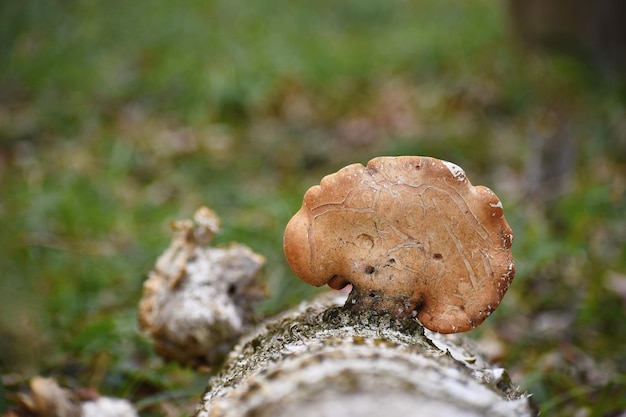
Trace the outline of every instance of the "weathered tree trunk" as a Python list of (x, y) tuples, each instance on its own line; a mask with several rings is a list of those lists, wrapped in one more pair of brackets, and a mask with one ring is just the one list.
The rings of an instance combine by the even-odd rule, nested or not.
[(388, 315), (380, 315), (370, 312), (351, 313), (338, 306), (344, 301), (326, 297), (281, 315), (248, 333), (232, 351), (221, 373), (212, 379), (196, 413), (196, 417), (239, 416), (271, 417), (344, 416), (531, 416), (536, 415), (528, 394), (522, 393), (513, 385), (504, 369), (492, 367), (476, 354), (467, 340), (461, 336), (446, 336), (426, 330), (416, 321), (411, 319), (400, 321)]

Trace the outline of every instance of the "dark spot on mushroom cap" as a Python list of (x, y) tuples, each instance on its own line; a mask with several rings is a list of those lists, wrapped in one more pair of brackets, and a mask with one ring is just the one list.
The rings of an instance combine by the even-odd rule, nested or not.
[(365, 271), (363, 271), (367, 274), (371, 274), (370, 275), (374, 273), (375, 272), (375, 268), (373, 266), (369, 265), (365, 267)]

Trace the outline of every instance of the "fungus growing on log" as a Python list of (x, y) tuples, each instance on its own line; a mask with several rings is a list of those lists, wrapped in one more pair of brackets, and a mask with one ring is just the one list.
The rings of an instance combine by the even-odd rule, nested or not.
[(464, 332), (477, 326), (496, 309), (514, 277), (515, 270), (511, 252), (513, 234), (504, 217), (501, 202), (491, 190), (483, 186), (473, 186), (461, 168), (449, 162), (427, 157), (403, 156), (373, 158), (367, 165), (353, 164), (323, 178), (320, 184), (309, 189), (305, 194), (302, 207), (288, 223), (284, 236), (284, 249), (287, 260), (294, 272), (304, 281), (315, 286), (329, 285), (332, 289), (341, 289), (351, 283), (352, 289), (344, 308), (358, 311), (368, 309), (390, 313), (399, 318), (416, 317), (428, 329), (442, 333)]

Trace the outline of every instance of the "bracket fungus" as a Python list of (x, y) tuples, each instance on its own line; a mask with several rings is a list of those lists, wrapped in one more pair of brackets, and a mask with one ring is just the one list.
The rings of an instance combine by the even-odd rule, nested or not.
[(373, 158), (367, 165), (353, 164), (323, 178), (320, 184), (309, 189), (305, 194), (302, 207), (288, 223), (284, 236), (284, 249), (287, 260), (294, 272), (304, 281), (315, 286), (329, 285), (333, 290), (353, 285), (344, 308), (358, 311), (368, 309), (390, 313), (399, 318), (416, 317), (428, 329), (442, 333), (451, 333), (467, 331), (477, 326), (496, 309), (514, 277), (515, 270), (511, 250), (513, 234), (504, 217), (502, 203), (488, 187), (472, 185), (461, 168), (452, 163), (428, 157), (402, 156)]

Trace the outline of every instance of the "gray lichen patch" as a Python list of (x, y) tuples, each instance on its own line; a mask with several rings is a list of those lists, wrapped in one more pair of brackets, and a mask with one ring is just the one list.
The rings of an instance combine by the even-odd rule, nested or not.
[(518, 391), (502, 369), (492, 367), (474, 353), (465, 338), (445, 336), (425, 330), (415, 319), (400, 320), (391, 315), (365, 311), (353, 313), (338, 306), (343, 300), (326, 298), (309, 303), (275, 318), (244, 337), (231, 353), (221, 373), (213, 378), (196, 413), (196, 417), (239, 416), (328, 416), (345, 415), (366, 417), (383, 415), (530, 416), (535, 414), (529, 403), (529, 396)]

